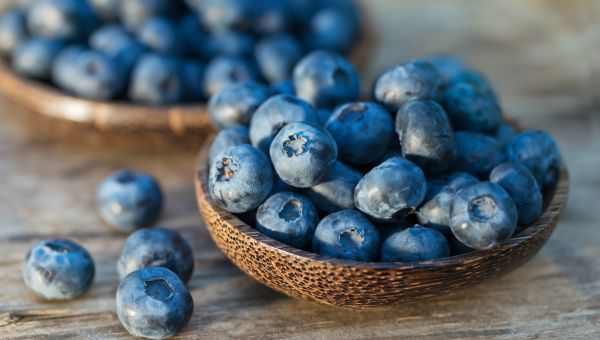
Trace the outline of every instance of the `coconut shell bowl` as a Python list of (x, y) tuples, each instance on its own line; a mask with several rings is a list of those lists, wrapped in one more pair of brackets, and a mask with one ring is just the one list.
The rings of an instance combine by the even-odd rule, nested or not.
[(360, 262), (328, 257), (291, 247), (270, 238), (218, 206), (211, 200), (208, 190), (208, 170), (207, 160), (209, 143), (206, 143), (198, 156), (195, 178), (197, 201), (206, 226), (217, 247), (240, 269), (263, 284), (288, 296), (342, 309), (369, 309), (386, 307), (447, 294), (488, 281), (514, 270), (532, 258), (543, 246), (557, 225), (567, 201), (569, 186), (568, 171), (563, 163), (558, 184), (552, 189), (544, 193), (544, 213), (535, 223), (518, 229), (510, 240), (502, 245), (489, 250), (480, 250), (461, 255), (421, 262)]

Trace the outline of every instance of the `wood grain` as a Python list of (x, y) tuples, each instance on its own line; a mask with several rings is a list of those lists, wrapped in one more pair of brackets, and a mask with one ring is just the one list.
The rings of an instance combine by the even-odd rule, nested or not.
[[(211, 241), (197, 211), (192, 178), (196, 151), (133, 151), (117, 147), (100, 146), (92, 149), (76, 144), (64, 144), (48, 138), (18, 119), (26, 112), (0, 98), (0, 278), (0, 339), (71, 339), (92, 338), (130, 339), (114, 315), (114, 295), (118, 281), (115, 262), (124, 238), (102, 224), (94, 210), (93, 193), (96, 185), (114, 168), (129, 167), (148, 171), (159, 178), (166, 192), (166, 210), (159, 224), (182, 231), (194, 245), (196, 270), (190, 283), (196, 309), (190, 324), (179, 336), (183, 339), (258, 338), (321, 339), (397, 338), (424, 339), (514, 339), (600, 339), (600, 233), (598, 227), (600, 148), (600, 42), (600, 2), (593, 0), (543, 0), (417, 1), (370, 0), (366, 3), (377, 19), (373, 21), (382, 36), (365, 76), (370, 79), (387, 64), (431, 52), (454, 52), (466, 57), (478, 68), (483, 70), (499, 88), (506, 111), (514, 113), (525, 126), (546, 129), (556, 136), (570, 171), (571, 186), (569, 202), (558, 227), (542, 250), (529, 262), (515, 271), (496, 280), (443, 297), (380, 311), (347, 312), (289, 298), (263, 286), (233, 266)], [(36, 300), (23, 285), (19, 267), (26, 251), (36, 240), (57, 235), (69, 236), (87, 247), (97, 261), (98, 276), (90, 292), (80, 299), (66, 303), (48, 303)]]

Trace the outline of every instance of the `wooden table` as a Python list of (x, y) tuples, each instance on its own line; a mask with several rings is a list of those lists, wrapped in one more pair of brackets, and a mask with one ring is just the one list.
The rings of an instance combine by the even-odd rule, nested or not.
[[(190, 286), (195, 302), (195, 312), (189, 326), (179, 335), (183, 338), (381, 338), (385, 337), (462, 338), (543, 338), (554, 337), (598, 338), (600, 334), (600, 234), (597, 221), (600, 197), (600, 2), (592, 0), (552, 1), (427, 1), (426, 6), (420, 1), (369, 0), (368, 6), (380, 33), (380, 45), (365, 76), (370, 79), (385, 65), (427, 53), (447, 51), (458, 53), (486, 72), (499, 89), (505, 110), (518, 117), (528, 126), (546, 129), (556, 135), (571, 171), (571, 198), (562, 221), (546, 246), (532, 261), (505, 277), (478, 287), (433, 300), (382, 311), (351, 312), (341, 311), (290, 299), (260, 285), (231, 265), (212, 243), (197, 212), (192, 183), (193, 153), (173, 151), (166, 152), (138, 151), (57, 143), (22, 121), (20, 109), (0, 99), (0, 316), (0, 338), (128, 338), (128, 334), (121, 326), (115, 314), (114, 294), (118, 283), (115, 262), (125, 237), (114, 233), (100, 221), (94, 206), (94, 191), (99, 181), (114, 168), (127, 167), (149, 171), (161, 180), (167, 197), (166, 210), (160, 224), (180, 230), (194, 244), (196, 269)], [(48, 303), (34, 298), (22, 282), (20, 266), (27, 249), (37, 240), (56, 236), (69, 237), (81, 243), (91, 251), (97, 263), (97, 277), (89, 293), (77, 300), (65, 303)]]

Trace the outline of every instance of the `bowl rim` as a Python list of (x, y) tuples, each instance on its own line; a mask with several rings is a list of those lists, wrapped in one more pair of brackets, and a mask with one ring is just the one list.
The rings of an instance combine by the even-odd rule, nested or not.
[[(213, 133), (206, 141), (197, 156), (194, 179), (198, 203), (203, 201), (223, 219), (224, 223), (228, 223), (246, 237), (266, 247), (273, 251), (305, 261), (315, 261), (335, 266), (342, 266), (350, 269), (367, 270), (391, 270), (400, 271), (412, 269), (436, 269), (442, 267), (447, 267), (463, 265), (467, 263), (477, 263), (487, 258), (494, 257), (512, 248), (517, 247), (531, 239), (543, 233), (549, 228), (555, 227), (568, 200), (569, 184), (569, 173), (564, 160), (561, 164), (561, 169), (559, 179), (553, 189), (544, 192), (545, 198), (548, 194), (550, 198), (541, 216), (533, 223), (527, 226), (519, 228), (510, 240), (497, 247), (486, 250), (477, 250), (464, 254), (426, 261), (406, 262), (387, 262), (359, 261), (336, 258), (322, 255), (286, 245), (261, 233), (256, 229), (242, 221), (235, 215), (216, 205), (212, 200), (208, 191), (207, 179), (208, 175), (208, 154), (211, 143), (215, 136)], [(205, 220), (205, 224), (211, 223)]]

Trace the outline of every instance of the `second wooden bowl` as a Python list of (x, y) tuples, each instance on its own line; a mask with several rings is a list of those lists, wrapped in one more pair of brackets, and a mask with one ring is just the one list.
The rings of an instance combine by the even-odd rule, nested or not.
[(541, 218), (535, 223), (520, 230), (506, 243), (494, 249), (472, 252), (467, 254), (429, 261), (406, 263), (361, 262), (327, 257), (291, 247), (267, 237), (232, 214), (218, 207), (210, 198), (207, 181), (208, 175), (207, 157), (209, 144), (207, 143), (198, 157), (195, 178), (197, 201), (209, 233), (220, 250), (239, 268), (260, 282), (288, 296), (345, 309), (364, 309), (385, 307), (446, 294), (487, 281), (515, 269), (535, 255), (542, 247), (555, 228), (567, 201), (569, 185), (568, 172), (564, 163), (558, 184), (553, 191), (545, 195), (547, 206)]

